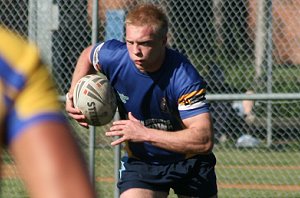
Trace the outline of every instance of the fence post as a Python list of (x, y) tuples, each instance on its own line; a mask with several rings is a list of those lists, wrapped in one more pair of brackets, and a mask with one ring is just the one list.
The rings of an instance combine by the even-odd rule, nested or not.
[[(272, 5), (272, 0), (266, 0), (266, 47), (266, 51), (267, 81), (267, 92), (268, 94), (272, 94), (272, 73), (273, 67), (272, 69), (273, 62), (272, 58), (273, 52), (272, 35), (273, 27), (272, 29), (273, 24)], [(272, 101), (268, 100), (267, 109), (267, 147), (271, 146), (272, 142)]]
[(93, 126), (89, 126), (89, 170), (91, 183), (95, 186), (95, 127)]
[[(120, 167), (121, 149), (121, 145), (116, 145), (114, 151), (114, 185), (115, 183), (114, 190), (114, 198), (119, 198), (119, 190), (117, 186), (118, 181), (120, 176)], [(120, 115), (118, 109), (117, 110), (115, 114), (114, 119), (115, 120), (120, 120)]]
[[(88, 127), (90, 128), (89, 149), (90, 153), (89, 154), (89, 168), (91, 181), (94, 186), (95, 184), (95, 127), (93, 126)], [(97, 43), (98, 27), (98, 0), (93, 0), (92, 19), (92, 40), (92, 44), (96, 44)]]
[(29, 0), (28, 5), (29, 5), (28, 10), (29, 15), (28, 26), (28, 37), (31, 41), (35, 42), (38, 47), (40, 48), (41, 52), (41, 56), (43, 60), (47, 65), (52, 66), (52, 36), (53, 30), (58, 30), (58, 6), (51, 1), (47, 1)]

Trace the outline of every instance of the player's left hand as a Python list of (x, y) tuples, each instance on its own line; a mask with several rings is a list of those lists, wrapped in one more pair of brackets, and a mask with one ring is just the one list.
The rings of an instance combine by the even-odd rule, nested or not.
[(82, 126), (86, 128), (88, 128), (88, 124), (85, 120), (85, 117), (80, 110), (75, 108), (74, 105), (73, 98), (73, 94), (66, 94), (66, 98), (65, 109), (69, 116), (74, 119)]
[(128, 115), (128, 120), (121, 120), (113, 122), (112, 126), (110, 127), (109, 131), (106, 132), (106, 136), (110, 137), (115, 136), (119, 136), (119, 138), (111, 143), (112, 146), (114, 146), (122, 143), (126, 141), (138, 142), (142, 142), (145, 141), (145, 135), (147, 135), (148, 134), (144, 131), (148, 129), (138, 120), (133, 116), (131, 112), (129, 112)]

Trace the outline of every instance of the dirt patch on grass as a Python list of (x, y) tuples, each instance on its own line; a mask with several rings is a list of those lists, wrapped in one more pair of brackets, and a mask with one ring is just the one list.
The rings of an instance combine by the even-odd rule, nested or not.
[(251, 170), (300, 170), (300, 166), (267, 166), (269, 165), (263, 166), (256, 166), (240, 165), (217, 165), (216, 168), (227, 169), (234, 169)]
[(279, 185), (261, 184), (230, 184), (218, 183), (218, 188), (222, 189), (236, 189), (261, 190), (267, 190), (284, 191), (300, 191), (300, 186), (298, 185)]
[[(221, 190), (222, 188), (227, 189), (231, 189), (229, 188), (236, 189), (244, 189), (263, 190), (267, 190), (286, 191), (300, 191), (300, 185), (282, 185), (262, 184), (236, 184), (218, 183), (218, 186)], [(272, 166), (268, 165), (264, 166), (258, 165), (258, 166), (238, 165), (217, 165), (216, 168), (225, 169), (231, 169), (250, 170), (300, 170), (300, 166)]]

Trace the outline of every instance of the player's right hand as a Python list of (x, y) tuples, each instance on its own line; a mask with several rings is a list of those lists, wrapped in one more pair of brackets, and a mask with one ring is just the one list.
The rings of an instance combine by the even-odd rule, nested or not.
[(78, 123), (79, 124), (84, 127), (88, 128), (88, 124), (85, 120), (85, 117), (80, 110), (74, 107), (73, 99), (72, 94), (67, 93), (66, 96), (66, 98), (65, 109), (69, 116), (76, 120)]

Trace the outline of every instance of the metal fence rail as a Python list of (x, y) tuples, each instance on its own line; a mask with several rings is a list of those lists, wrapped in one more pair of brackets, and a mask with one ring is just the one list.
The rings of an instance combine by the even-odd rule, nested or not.
[[(82, 0), (78, 1), (70, 0), (41, 1), (35, 0), (1, 0), (0, 5), (0, 19), (2, 23), (28, 37), (40, 47), (44, 61), (47, 62), (56, 82), (63, 102), (64, 93), (68, 90), (76, 61), (80, 53), (87, 45), (113, 38), (124, 40), (124, 18), (128, 10), (137, 4), (145, 2), (157, 3), (167, 12), (170, 22), (169, 45), (184, 53), (188, 57), (208, 83), (207, 98), (210, 103), (213, 117), (216, 143), (214, 150), (218, 160), (216, 168), (219, 188), (219, 197), (300, 197), (300, 143), (300, 28), (300, 1), (294, 0), (171, 0)], [(101, 197), (119, 197), (115, 184), (118, 176), (119, 160), (122, 147), (112, 148), (110, 145), (111, 139), (104, 136), (104, 132), (108, 126), (93, 128), (89, 131), (70, 120), (76, 135), (89, 163), (91, 178)], [(2, 169), (0, 197), (26, 197), (27, 193), (9, 154), (5, 152)], [(170, 197), (175, 197), (171, 191)]]

